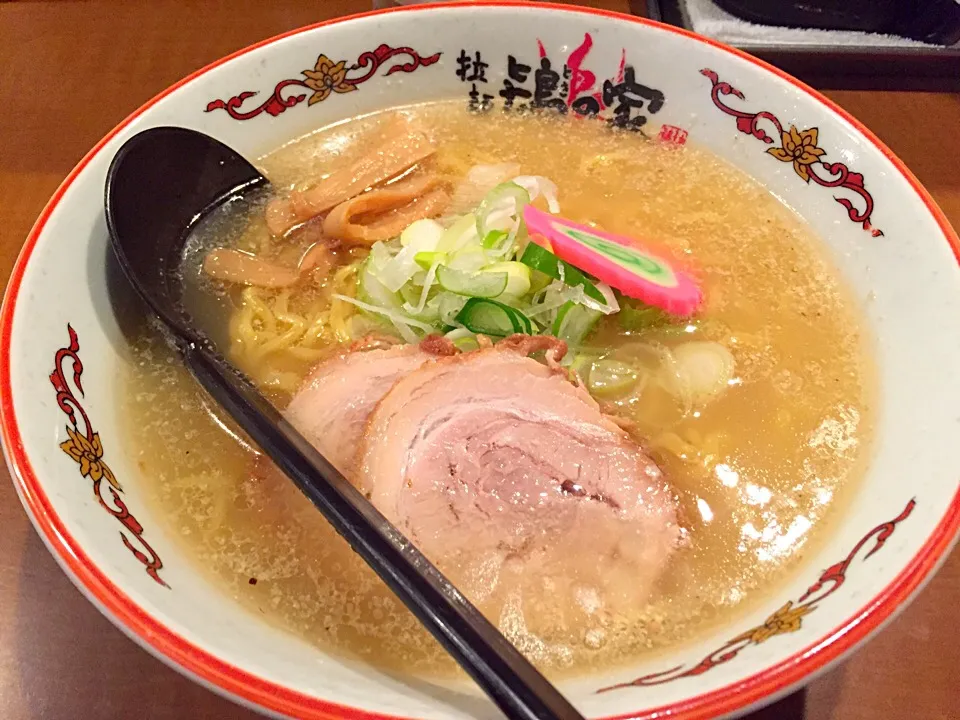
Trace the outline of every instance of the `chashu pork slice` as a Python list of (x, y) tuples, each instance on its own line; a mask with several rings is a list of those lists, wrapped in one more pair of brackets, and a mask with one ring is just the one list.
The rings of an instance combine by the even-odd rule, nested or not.
[(377, 404), (397, 381), (438, 356), (416, 345), (398, 345), (391, 348), (349, 352), (322, 362), (313, 369), (284, 412), (285, 417), (309, 442), (349, 479), (355, 477), (354, 464), (357, 452), (369, 415)]
[(583, 616), (617, 615), (642, 606), (680, 540), (676, 499), (657, 466), (625, 432), (603, 413), (586, 391), (570, 382), (562, 371), (540, 363), (505, 344), (439, 360), (423, 366), (396, 382), (370, 416), (354, 481), (389, 519), (524, 650), (552, 627), (583, 622)]

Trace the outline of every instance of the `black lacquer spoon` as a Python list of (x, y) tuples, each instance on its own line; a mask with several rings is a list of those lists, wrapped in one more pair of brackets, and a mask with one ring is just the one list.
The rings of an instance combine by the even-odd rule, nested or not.
[(269, 180), (236, 152), (205, 134), (183, 128), (163, 127), (147, 130), (131, 138), (119, 149), (108, 171), (105, 192), (106, 220), (115, 254), (129, 282), (168, 329), (170, 342), (174, 343), (194, 377), (296, 485), (508, 717), (520, 720), (584, 720), (580, 714), (374, 506), (296, 431), (248, 379), (224, 360), (194, 323), (181, 304), (182, 278), (179, 269), (188, 228), (204, 215), (225, 202), (269, 186)]

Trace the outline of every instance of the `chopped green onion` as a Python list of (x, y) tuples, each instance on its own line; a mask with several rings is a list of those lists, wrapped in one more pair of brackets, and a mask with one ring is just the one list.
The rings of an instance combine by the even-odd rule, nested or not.
[(375, 269), (376, 278), (390, 291), (397, 292), (404, 284), (408, 282), (419, 269), (414, 259), (418, 251), (413, 245), (407, 245), (382, 266)]
[[(597, 357), (595, 354), (581, 352), (573, 355), (568, 368), (579, 375), (582, 381), (587, 378), (590, 368)], [(568, 353), (568, 357), (572, 357)]]
[(428, 270), (434, 263), (441, 265), (445, 263), (447, 259), (447, 252), (429, 251), (417, 252), (414, 258), (416, 263), (425, 270)]
[(504, 230), (491, 230), (484, 237), (481, 244), (486, 249), (492, 249), (498, 246), (502, 240), (506, 239), (509, 235), (509, 232)]
[(603, 397), (611, 397), (623, 394), (632, 388), (638, 382), (639, 374), (636, 368), (624, 362), (610, 358), (604, 358), (593, 363), (590, 369), (588, 377), (588, 386), (592, 394)]
[(535, 176), (519, 176), (512, 182), (503, 182), (488, 192), (475, 212), (451, 218), (447, 228), (432, 219), (413, 222), (396, 238), (374, 244), (367, 259), (359, 267), (356, 298), (345, 300), (360, 308), (369, 319), (392, 324), (408, 342), (428, 331), (444, 331), (462, 350), (476, 347), (475, 333), (504, 336), (514, 333), (553, 333), (576, 348), (595, 327), (601, 314), (611, 314), (620, 309), (615, 291), (541, 247), (531, 243), (522, 219), (522, 208), (536, 198), (545, 197), (552, 211), (556, 211), (556, 188), (549, 180)]
[(479, 343), (476, 338), (476, 337), (471, 334), (469, 336), (457, 339), (453, 341), (455, 347), (462, 352), (467, 352), (480, 349)]
[(358, 277), (357, 294), (360, 300), (376, 306), (398, 309), (402, 303), (402, 298), (398, 293), (392, 292), (381, 283), (374, 274), (374, 268), (369, 257), (361, 265)]
[(445, 337), (453, 342), (454, 346), (463, 352), (479, 349), (479, 344), (474, 333), (466, 328), (457, 328), (446, 333)]
[(512, 181), (525, 189), (529, 194), (531, 202), (542, 194), (547, 203), (549, 212), (553, 214), (557, 214), (561, 211), (557, 199), (558, 189), (555, 183), (547, 178), (540, 176), (517, 176)]
[(592, 281), (574, 266), (560, 259), (551, 252), (534, 242), (530, 242), (525, 249), (520, 261), (531, 268), (571, 286), (580, 286), (588, 296), (600, 303), (607, 304), (608, 301)]
[(426, 251), (435, 249), (445, 232), (444, 228), (437, 221), (430, 219), (420, 219), (408, 226), (400, 235), (400, 242), (403, 247), (414, 246), (416, 250)]
[(389, 308), (380, 307), (340, 294), (333, 294), (332, 297), (356, 306), (368, 312), (384, 316), (393, 322), (393, 323), (417, 328), (426, 332), (431, 332), (434, 328), (429, 324), (413, 319), (399, 311)]
[(422, 293), (422, 288), (412, 283), (407, 283), (400, 289), (399, 294), (404, 301), (404, 309), (410, 312), (414, 312), (411, 306), (418, 304)]
[(569, 301), (579, 303), (583, 298), (582, 288), (571, 288), (558, 281), (553, 281), (536, 299), (525, 312), (531, 317), (537, 317), (538, 321), (546, 325), (551, 326), (559, 309)]
[(457, 294), (471, 297), (488, 298), (495, 297), (503, 293), (508, 283), (508, 272), (491, 272), (469, 273), (457, 270), (445, 265), (440, 265), (437, 270), (437, 280), (444, 289)]
[(459, 250), (451, 253), (444, 265), (450, 268), (470, 273), (477, 272), (490, 262), (483, 249), (478, 246), (469, 245)]
[(455, 319), (472, 332), (502, 337), (515, 333), (532, 333), (532, 323), (524, 314), (514, 308), (494, 300), (477, 298), (470, 298)]
[(460, 249), (472, 239), (476, 239), (476, 217), (472, 214), (466, 214), (459, 218), (445, 231), (435, 247), (436, 250), (442, 252), (453, 252)]
[(491, 230), (505, 230), (502, 226), (504, 220), (510, 220), (510, 224), (519, 223), (520, 214), (523, 207), (530, 203), (530, 195), (525, 189), (513, 182), (506, 182), (497, 186), (487, 194), (476, 212), (476, 228), (479, 238), (486, 239)]
[(567, 301), (559, 310), (551, 330), (553, 335), (565, 341), (570, 345), (575, 347), (580, 345), (595, 326), (602, 314), (602, 313), (571, 301)]
[(482, 269), (482, 273), (506, 273), (508, 279), (503, 294), (517, 298), (524, 295), (530, 291), (531, 283), (531, 271), (529, 267), (519, 262), (513, 261), (507, 262), (500, 262), (489, 265)]
[(444, 326), (451, 326), (457, 323), (456, 318), (459, 313), (467, 302), (468, 298), (449, 292), (441, 292), (435, 299), (440, 319)]
[(622, 328), (633, 331), (645, 330), (670, 323), (670, 316), (658, 308), (644, 304), (639, 301), (619, 296), (620, 308), (618, 315), (618, 320)]
[(603, 281), (597, 281), (595, 288), (604, 296), (604, 301), (598, 304), (591, 298), (584, 298), (582, 302), (585, 305), (601, 312), (606, 315), (613, 314), (619, 312), (620, 306), (613, 288)]
[[(420, 316), (426, 314), (431, 320), (435, 320), (439, 319), (439, 314), (436, 307), (428, 309), (427, 304), (429, 296), (436, 280), (436, 274), (440, 265), (435, 261), (426, 272), (422, 283), (422, 287), (416, 300), (408, 299), (402, 308), (413, 315)], [(413, 284), (414, 294), (415, 298), (417, 285)]]
[[(438, 323), (440, 319), (438, 306), (429, 304), (424, 305), (423, 309), (417, 312), (415, 307), (410, 314), (416, 320), (434, 325)], [(408, 309), (405, 305), (404, 310)]]
[(674, 347), (673, 356), (675, 360), (677, 377), (696, 404), (702, 404), (726, 391), (735, 374), (736, 362), (731, 352), (724, 346), (719, 343), (710, 341), (690, 341)]
[(391, 260), (393, 254), (384, 242), (380, 241), (373, 244), (366, 260), (373, 264), (373, 269), (378, 272)]
[(411, 344), (418, 342), (419, 336), (407, 325), (393, 318), (389, 318), (390, 322), (404, 341), (405, 342)]
[(548, 275), (535, 269), (531, 269), (531, 292), (536, 294), (548, 286), (555, 280)]

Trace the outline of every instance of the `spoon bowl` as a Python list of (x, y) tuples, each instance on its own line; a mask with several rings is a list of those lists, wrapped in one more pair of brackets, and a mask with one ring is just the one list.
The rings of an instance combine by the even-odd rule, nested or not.
[(132, 287), (165, 324), (181, 336), (199, 340), (198, 330), (181, 304), (182, 286), (179, 269), (184, 243), (191, 227), (211, 210), (234, 197), (269, 185), (269, 181), (243, 157), (222, 143), (204, 133), (177, 127), (157, 127), (132, 137), (116, 154), (108, 172), (105, 190), (105, 208), (112, 249)]

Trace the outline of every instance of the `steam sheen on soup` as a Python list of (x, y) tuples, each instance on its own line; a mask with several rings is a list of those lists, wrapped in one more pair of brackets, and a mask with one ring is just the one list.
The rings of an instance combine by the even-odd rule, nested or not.
[[(594, 123), (554, 117), (469, 114), (459, 103), (436, 103), (372, 115), (323, 129), (265, 155), (258, 161), (282, 199), (242, 214), (223, 212), (203, 224), (193, 238), (184, 264), (190, 309), (230, 356), (280, 407), (286, 407), (316, 364), (339, 356), (364, 337), (379, 347), (418, 339), (427, 332), (356, 305), (354, 299), (376, 306), (357, 281), (378, 251), (369, 234), (397, 234), (419, 216), (434, 217), (445, 230), (457, 215), (474, 211), (502, 174), (553, 180), (562, 216), (609, 231), (656, 241), (696, 267), (706, 298), (701, 310), (690, 319), (669, 318), (622, 300), (622, 311), (601, 316), (585, 337), (574, 337), (556, 373), (575, 373), (602, 410), (628, 430), (624, 440), (653, 459), (668, 490), (676, 542), (636, 602), (608, 602), (608, 598), (555, 592), (562, 570), (540, 582), (502, 576), (496, 601), (482, 596), (466, 574), (442, 566), (532, 661), (551, 674), (597, 669), (684, 642), (745, 612), (794, 572), (806, 552), (828, 533), (863, 471), (871, 433), (874, 384), (856, 305), (810, 230), (760, 185), (701, 148), (668, 146)], [(219, 415), (157, 335), (143, 334), (125, 370), (124, 413), (150, 500), (191, 557), (234, 599), (299, 636), (330, 650), (407, 672), (446, 673), (453, 663), (290, 482), (268, 469), (256, 450)], [(336, 221), (350, 239), (331, 237), (330, 207), (303, 224), (288, 193), (348, 180), (379, 143), (388, 143), (399, 127), (419, 134), (400, 149), (411, 157), (410, 170), (381, 189), (410, 187), (418, 202), (370, 209), (370, 194)], [(462, 327), (451, 335), (461, 364), (473, 360), (477, 340)], [(420, 286), (405, 284), (400, 293), (411, 307), (437, 258), (419, 257)], [(498, 532), (460, 517), (454, 532)], [(554, 280), (537, 300), (566, 297)], [(396, 254), (402, 243), (388, 238), (381, 246)], [(534, 306), (499, 296), (530, 313)], [(564, 484), (561, 494), (577, 494), (576, 484)]]

